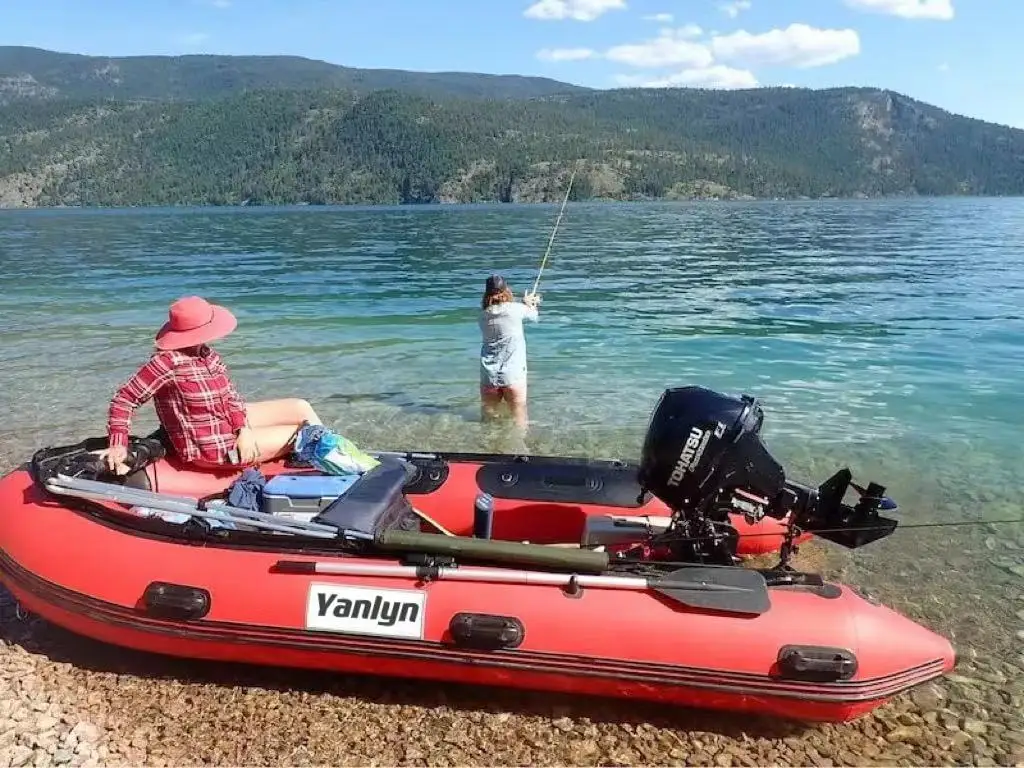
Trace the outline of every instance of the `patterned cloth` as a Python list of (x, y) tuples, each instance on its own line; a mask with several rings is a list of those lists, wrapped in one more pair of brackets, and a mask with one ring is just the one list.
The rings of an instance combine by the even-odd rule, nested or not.
[(221, 464), (227, 462), (227, 452), (235, 447), (235, 432), (247, 423), (245, 403), (230, 381), (226, 367), (218, 354), (206, 345), (190, 351), (174, 350), (157, 352), (115, 394), (110, 405), (107, 430), (110, 446), (127, 446), (131, 416), (137, 408), (152, 398), (160, 422), (166, 431), (176, 453), (182, 461)]
[(362, 474), (379, 465), (379, 461), (362, 450), (353, 442), (321, 425), (303, 424), (296, 437), (293, 454), (296, 460), (302, 463), (311, 464), (325, 474), (335, 475)]

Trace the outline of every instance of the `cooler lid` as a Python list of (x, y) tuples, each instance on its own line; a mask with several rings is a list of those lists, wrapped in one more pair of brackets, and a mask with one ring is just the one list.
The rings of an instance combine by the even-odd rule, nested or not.
[(357, 475), (333, 475), (303, 474), (301, 475), (279, 475), (269, 479), (264, 488), (264, 495), (281, 496), (292, 498), (314, 498), (337, 497), (345, 493), (361, 477)]

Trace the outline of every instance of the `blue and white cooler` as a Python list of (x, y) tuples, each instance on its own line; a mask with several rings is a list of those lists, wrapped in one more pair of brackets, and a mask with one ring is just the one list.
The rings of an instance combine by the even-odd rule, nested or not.
[(301, 475), (279, 475), (270, 479), (263, 488), (261, 512), (287, 519), (304, 522), (309, 522), (331, 503), (346, 493), (352, 485), (360, 479), (360, 475), (332, 475), (305, 474)]

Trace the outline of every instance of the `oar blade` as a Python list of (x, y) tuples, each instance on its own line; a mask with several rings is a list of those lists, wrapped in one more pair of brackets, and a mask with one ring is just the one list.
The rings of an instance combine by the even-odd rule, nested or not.
[(659, 579), (651, 580), (650, 588), (669, 599), (693, 608), (751, 615), (759, 615), (767, 612), (771, 607), (767, 584), (762, 574), (755, 571), (742, 568), (687, 567), (676, 570)]

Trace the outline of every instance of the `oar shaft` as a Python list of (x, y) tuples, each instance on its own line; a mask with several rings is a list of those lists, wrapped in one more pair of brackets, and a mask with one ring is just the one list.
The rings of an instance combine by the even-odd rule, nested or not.
[(516, 570), (391, 565), (371, 563), (345, 563), (314, 561), (282, 561), (277, 562), (272, 570), (281, 574), (363, 576), (404, 579), (410, 581), (439, 580), (506, 584), (566, 586), (637, 591), (656, 591), (662, 596), (686, 606), (702, 609), (719, 610), (758, 615), (770, 609), (767, 587), (763, 580), (754, 583), (760, 576), (752, 571), (748, 586), (713, 583), (706, 574), (696, 573), (692, 581), (676, 572), (662, 579), (589, 575), (574, 575)]
[[(46, 486), (51, 492), (99, 501), (113, 502), (162, 510), (168, 512), (183, 514), (210, 520), (251, 526), (279, 532), (329, 539), (337, 538), (338, 530), (327, 526), (299, 523), (290, 525), (271, 516), (269, 520), (263, 519), (262, 512), (260, 518), (238, 516), (225, 512), (232, 507), (220, 507), (217, 512), (201, 510), (195, 505), (181, 500), (146, 496), (147, 492), (133, 489), (99, 490), (80, 488), (70, 488), (58, 483), (50, 483)], [(85, 483), (90, 481), (79, 481)]]
[[(205, 510), (199, 510), (196, 500), (183, 497), (165, 496), (144, 490), (127, 488), (105, 489), (98, 482), (99, 488), (81, 488), (76, 491), (92, 493), (101, 500), (111, 501), (145, 507), (150, 507), (167, 511), (198, 515)], [(243, 518), (247, 521), (255, 521), (302, 530), (313, 530), (336, 535), (339, 530), (335, 527), (317, 523), (295, 522), (273, 515), (224, 504), (215, 506), (216, 511), (208, 514), (224, 519), (232, 519)], [(92, 482), (77, 480), (82, 484)]]
[[(91, 492), (102, 496), (104, 500), (133, 504), (137, 506), (149, 506), (170, 511), (189, 513), (199, 511), (197, 501), (191, 498), (120, 486), (114, 486), (96, 481), (61, 476), (55, 481), (51, 481), (50, 485), (74, 490)], [(243, 517), (275, 524), (293, 525), (277, 516), (253, 510), (237, 507), (227, 504), (220, 504), (215, 508), (219, 511), (235, 517)], [(337, 527), (316, 523), (299, 522), (294, 525), (331, 533), (337, 533)]]
[[(647, 579), (638, 577), (614, 577), (537, 572), (531, 571), (478, 568), (453, 568), (442, 566), (431, 570), (431, 578), (439, 580), (562, 586), (574, 583), (587, 587), (634, 590), (646, 590), (649, 585)], [(422, 571), (420, 567), (369, 563), (338, 563), (322, 562), (282, 561), (277, 564), (280, 572), (307, 573), (322, 575), (339, 575), (413, 579), (419, 578)]]

